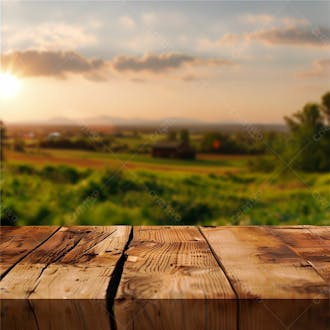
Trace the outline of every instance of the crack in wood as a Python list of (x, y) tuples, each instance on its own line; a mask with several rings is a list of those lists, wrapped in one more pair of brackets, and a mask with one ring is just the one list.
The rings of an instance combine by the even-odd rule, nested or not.
[(87, 255), (89, 254), (88, 250), (89, 251), (93, 249), (98, 245), (104, 241), (105, 239), (109, 237), (117, 231), (117, 229), (113, 230), (112, 232), (104, 234), (100, 234), (101, 237), (102, 235), (102, 239), (98, 241), (87, 249), (85, 250), (81, 257), (85, 256), (83, 255)]
[[(325, 229), (292, 227), (279, 228), (267, 227), (218, 228), (208, 227), (187, 228), (169, 227), (148, 228), (127, 226), (119, 229), (93, 227), (90, 231), (80, 227), (67, 230), (67, 235), (58, 234), (56, 238), (52, 238), (62, 227), (58, 228), (42, 242), (29, 251), (11, 266), (12, 273), (6, 272), (6, 278), (2, 283), (4, 292), (9, 295), (8, 287), (14, 292), (22, 282), (28, 281), (27, 299), (23, 290), (16, 303), (21, 304), (21, 312), (30, 312), (30, 324), (36, 329), (43, 329), (46, 323), (61, 324), (70, 311), (78, 317), (74, 320), (81, 326), (88, 320), (92, 329), (102, 317), (102, 328), (120, 329), (127, 324), (120, 322), (128, 317), (135, 318), (132, 327), (157, 321), (172, 322), (175, 329), (189, 329), (181, 327), (180, 319), (203, 316), (202, 325), (225, 325), (224, 320), (230, 320), (231, 329), (261, 328), (268, 325), (270, 330), (280, 321), (285, 325), (297, 324), (297, 328), (312, 324), (321, 329), (330, 320), (327, 312), (330, 292), (326, 295), (323, 281), (329, 277), (327, 232), (322, 241), (317, 242), (317, 233)], [(26, 322), (25, 317), (16, 318), (15, 295), (13, 300), (3, 300), (7, 322)], [(205, 300), (192, 298), (206, 293), (200, 283), (212, 284), (212, 292)], [(230, 294), (221, 299), (211, 297), (218, 292), (225, 283)], [(55, 312), (61, 311), (63, 318), (44, 317), (46, 309), (53, 312), (53, 307)], [(181, 299), (168, 299), (171, 288), (174, 293), (185, 290)], [(43, 295), (51, 282), (52, 288), (51, 294)], [(223, 273), (222, 280), (214, 277), (218, 271)], [(85, 294), (86, 287), (93, 293), (89, 297)], [(33, 276), (18, 277), (30, 272)], [(9, 286), (11, 280), (16, 280), (15, 285)], [(200, 282), (189, 281), (198, 277)], [(306, 236), (305, 230), (313, 232)], [(12, 316), (8, 316), (8, 311), (12, 311)], [(302, 312), (303, 318), (297, 320)], [(142, 311), (137, 317), (136, 311)], [(231, 309), (225, 309), (231, 304)], [(187, 311), (186, 317), (182, 311)], [(165, 295), (160, 294), (162, 289)]]
[(26, 254), (24, 255), (20, 258), (4, 272), (3, 273), (0, 277), (0, 281), (18, 264), (26, 258), (33, 252), (36, 250), (50, 239), (63, 227), (59, 226), (56, 230), (51, 233), (48, 237), (43, 240)]
[(50, 261), (52, 262), (48, 262), (44, 265), (36, 279), (36, 283), (34, 287), (32, 288), (28, 294), (27, 298), (29, 298), (31, 294), (35, 292), (37, 288), (40, 283), (40, 279), (45, 270), (49, 267), (49, 265), (56, 263), (59, 260), (66, 255), (76, 247), (82, 239), (83, 238), (83, 234), (76, 242), (74, 242), (72, 246), (68, 249), (63, 251), (53, 260)]
[(110, 326), (111, 330), (116, 330), (117, 326), (114, 313), (114, 304), (115, 298), (121, 279), (124, 267), (127, 257), (126, 253), (133, 238), (133, 227), (131, 227), (130, 234), (119, 259), (118, 260), (112, 273), (107, 290), (106, 297), (107, 309), (109, 314)]

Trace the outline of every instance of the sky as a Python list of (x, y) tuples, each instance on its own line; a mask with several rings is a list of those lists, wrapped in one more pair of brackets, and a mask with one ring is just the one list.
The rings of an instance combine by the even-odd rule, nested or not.
[[(75, 120), (104, 115), (125, 118), (159, 119), (171, 117), (190, 118), (211, 122), (236, 122), (283, 123), (283, 117), (299, 110), (307, 102), (318, 102), (320, 98), (330, 87), (330, 1), (301, 1), (180, 1), (59, 1), (1, 1), (1, 72), (16, 77), (11, 97), (5, 94), (0, 98), (1, 113), (0, 118), (12, 122), (42, 120), (63, 117)], [(6, 90), (12, 88), (7, 79), (2, 79), (6, 85)]]

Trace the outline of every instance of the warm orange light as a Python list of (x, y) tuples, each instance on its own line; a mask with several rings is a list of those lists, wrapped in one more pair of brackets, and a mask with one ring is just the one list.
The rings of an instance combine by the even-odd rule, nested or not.
[(4, 99), (15, 97), (18, 93), (20, 89), (21, 85), (20, 81), (15, 76), (8, 72), (0, 72), (0, 97)]

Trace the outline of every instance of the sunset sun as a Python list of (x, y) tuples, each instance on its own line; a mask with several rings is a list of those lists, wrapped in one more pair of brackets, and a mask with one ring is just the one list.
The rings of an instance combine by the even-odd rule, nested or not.
[(21, 85), (20, 80), (16, 77), (10, 73), (6, 72), (2, 72), (1, 74), (0, 72), (0, 97), (4, 99), (6, 99), (16, 97), (20, 89)]

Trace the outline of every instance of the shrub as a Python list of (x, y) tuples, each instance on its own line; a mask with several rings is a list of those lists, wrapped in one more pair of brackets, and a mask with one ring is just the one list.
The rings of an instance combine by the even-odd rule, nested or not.
[(87, 184), (81, 191), (79, 200), (82, 201), (83, 201), (88, 198), (94, 197), (98, 199), (99, 201), (103, 201), (107, 199), (107, 193), (104, 188), (103, 184), (100, 183), (93, 180), (92, 180), (87, 183)]
[(20, 165), (13, 166), (12, 171), (18, 174), (30, 174), (28, 175), (35, 174), (37, 172), (35, 168), (29, 165), (25, 164), (18, 164)]
[(14, 207), (10, 206), (8, 206), (1, 209), (1, 225), (6, 226), (13, 226), (17, 225), (18, 215), (18, 214)]
[(257, 157), (259, 158), (254, 158), (249, 160), (248, 162), (248, 166), (251, 171), (270, 172), (274, 171), (276, 167), (277, 163), (276, 163), (275, 159), (267, 157)]
[(51, 218), (53, 217), (53, 213), (51, 209), (46, 205), (39, 205), (36, 211), (29, 220), (29, 224), (38, 225), (48, 225), (53, 222), (52, 221)]
[(172, 202), (172, 206), (173, 210), (181, 216), (181, 224), (192, 224), (201, 223), (206, 220), (210, 219), (214, 215), (216, 206), (211, 206), (208, 202), (199, 200), (196, 201), (186, 200), (179, 201), (181, 202), (175, 201)]
[(101, 177), (100, 184), (104, 186), (104, 190), (108, 195), (112, 195), (120, 193), (126, 193), (130, 191), (139, 191), (147, 188), (143, 186), (143, 183), (139, 183), (139, 181), (135, 178), (128, 177), (128, 174), (124, 173), (123, 171), (119, 170), (108, 169)]
[(50, 180), (61, 183), (73, 183), (71, 184), (77, 183), (80, 179), (80, 178), (84, 176), (84, 173), (78, 173), (80, 172), (76, 169), (72, 167), (62, 165), (60, 166), (55, 166), (47, 165), (49, 166), (45, 166), (40, 172), (40, 175), (44, 178)]

